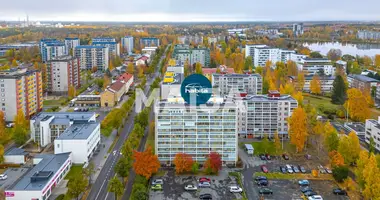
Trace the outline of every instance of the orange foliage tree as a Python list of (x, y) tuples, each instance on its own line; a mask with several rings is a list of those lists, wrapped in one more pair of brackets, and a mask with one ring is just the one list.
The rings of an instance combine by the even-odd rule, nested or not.
[(134, 170), (136, 174), (143, 176), (147, 179), (149, 179), (152, 175), (153, 174), (157, 172), (160, 167), (160, 163), (157, 156), (153, 154), (151, 146), (148, 146), (148, 147), (145, 151), (141, 152), (134, 151), (133, 153), (133, 157), (135, 161), (133, 165)]
[(205, 163), (205, 166), (206, 170), (211, 170), (212, 173), (218, 173), (218, 172), (222, 167), (222, 163), (220, 154), (216, 152), (211, 152), (208, 157), (208, 158)]
[(189, 154), (183, 153), (177, 153), (173, 161), (175, 166), (176, 173), (179, 174), (185, 172), (191, 171), (192, 167), (192, 166), (194, 162), (192, 158)]
[(336, 167), (343, 166), (344, 164), (344, 159), (342, 155), (338, 152), (335, 150), (332, 151), (328, 153), (330, 160), (330, 162), (332, 167)]

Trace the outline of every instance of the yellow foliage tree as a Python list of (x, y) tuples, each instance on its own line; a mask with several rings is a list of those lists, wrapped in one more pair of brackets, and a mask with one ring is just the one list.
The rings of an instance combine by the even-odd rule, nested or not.
[(375, 66), (378, 68), (380, 68), (380, 54), (376, 54), (375, 59)]
[(134, 74), (135, 68), (134, 70), (134, 65), (131, 61), (129, 64), (128, 62), (127, 71), (128, 73), (133, 74)]
[(289, 119), (289, 127), (290, 142), (296, 146), (297, 152), (302, 152), (304, 148), (305, 143), (307, 139), (308, 134), (307, 131), (307, 117), (305, 112), (303, 108), (299, 107), (294, 110), (292, 115)]
[(318, 75), (314, 75), (311, 82), (310, 83), (310, 89), (311, 93), (316, 94), (321, 94), (321, 89), (320, 80)]
[(12, 67), (17, 67), (18, 65), (18, 64), (15, 58), (14, 60), (13, 58), (12, 63)]
[(144, 77), (144, 74), (143, 65), (139, 65), (137, 68), (138, 72), (138, 76), (137, 74), (138, 78), (140, 78)]
[(355, 88), (352, 88), (347, 90), (347, 96), (348, 98), (344, 105), (349, 114), (351, 119), (355, 121), (361, 121), (363, 122), (370, 117), (370, 110), (368, 106), (368, 104), (361, 91)]
[(288, 94), (290, 95), (294, 93), (294, 88), (292, 84), (286, 83), (284, 87), (281, 85), (280, 88), (280, 93), (283, 94)]
[(299, 72), (297, 76), (297, 89), (300, 91), (302, 91), (304, 87), (305, 83), (305, 79), (304, 72)]
[(334, 150), (335, 151), (329, 152), (328, 156), (329, 154), (330, 162), (331, 166), (334, 167), (344, 166), (344, 159), (342, 155), (338, 152)]
[(359, 140), (357, 136), (354, 132), (350, 132), (348, 136), (347, 137), (345, 136), (341, 137), (339, 144), (338, 151), (344, 158), (346, 164), (350, 164), (354, 162), (358, 159), (359, 155), (361, 149)]
[(74, 98), (76, 95), (76, 91), (75, 87), (71, 85), (72, 86), (69, 86), (68, 90), (68, 94), (69, 98)]
[(110, 79), (106, 74), (103, 78), (103, 90), (107, 88), (111, 83), (111, 80)]
[(292, 95), (293, 98), (297, 100), (299, 106), (303, 106), (303, 98), (304, 100), (302, 93), (303, 92), (298, 91), (296, 93), (295, 91)]
[(366, 199), (380, 199), (380, 170), (378, 166), (377, 167), (377, 162), (374, 154), (372, 153), (371, 153), (366, 166), (362, 173), (363, 173), (364, 182), (365, 182), (364, 186), (363, 195)]

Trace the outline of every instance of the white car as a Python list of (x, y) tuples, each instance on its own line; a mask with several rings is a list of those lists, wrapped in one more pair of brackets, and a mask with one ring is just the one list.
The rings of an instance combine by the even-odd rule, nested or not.
[(318, 195), (315, 195), (308, 197), (308, 200), (323, 200), (322, 196)]
[(293, 173), (294, 172), (291, 166), (287, 164), (286, 166), (288, 173)]
[(230, 192), (233, 193), (242, 193), (243, 190), (241, 190), (243, 189), (237, 186), (230, 186)]
[(194, 185), (186, 185), (185, 188), (186, 191), (196, 191), (197, 189), (198, 188)]
[(161, 179), (155, 179), (152, 183), (152, 185), (158, 185), (156, 184), (162, 185), (163, 184), (163, 180)]
[(198, 185), (198, 187), (202, 188), (203, 187), (211, 187), (211, 184), (208, 182), (200, 182)]
[(5, 174), (0, 174), (0, 180), (6, 180), (7, 179), (7, 175)]

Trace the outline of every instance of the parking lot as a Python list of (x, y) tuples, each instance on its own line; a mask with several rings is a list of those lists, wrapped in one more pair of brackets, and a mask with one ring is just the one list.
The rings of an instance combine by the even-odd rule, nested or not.
[[(219, 174), (218, 176), (207, 176), (175, 175), (174, 171), (168, 171), (165, 176), (159, 177), (153, 177), (152, 180), (159, 178), (163, 179), (164, 182), (162, 191), (154, 191), (150, 190), (149, 197), (150, 200), (160, 200), (164, 199), (166, 200), (199, 199), (200, 194), (211, 194), (213, 199), (223, 200), (240, 199), (242, 198), (241, 194), (234, 193), (230, 193), (228, 186), (237, 185), (235, 178), (228, 176), (228, 172), (223, 170)], [(202, 177), (206, 177), (211, 179), (211, 188), (199, 188), (198, 185), (198, 179)], [(184, 187), (189, 184), (195, 185), (198, 187), (198, 191), (185, 191)]]

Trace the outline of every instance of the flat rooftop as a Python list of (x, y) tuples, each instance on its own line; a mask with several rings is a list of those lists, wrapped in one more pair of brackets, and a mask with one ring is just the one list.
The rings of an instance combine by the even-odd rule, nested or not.
[(96, 122), (89, 122), (91, 123), (75, 124), (75, 123), (65, 130), (56, 140), (86, 140), (94, 131), (94, 130), (100, 126), (100, 123)]
[(357, 132), (365, 132), (365, 124), (363, 123), (357, 122), (355, 123), (345, 123), (346, 126)]
[(23, 150), (24, 149), (13, 147), (15, 148), (12, 148), (5, 152), (5, 155), (27, 155), (28, 153)]
[[(64, 153), (60, 154), (39, 154), (34, 158), (41, 158), (42, 160), (20, 179), (14, 183), (15, 184), (7, 189), (9, 190), (25, 190), (27, 191), (34, 190), (38, 191), (43, 189), (54, 177), (57, 172), (65, 163), (69, 158), (71, 153)], [(41, 171), (43, 176), (39, 176)]]
[(242, 100), (255, 101), (266, 101), (270, 102), (277, 101), (283, 101), (285, 100), (297, 102), (292, 96), (288, 95), (282, 95), (279, 97), (269, 97), (266, 95), (248, 95), (250, 96), (243, 97)]
[(350, 75), (347, 77), (352, 78), (358, 80), (362, 82), (380, 82), (380, 81), (377, 80), (367, 76), (363, 75)]
[(261, 75), (260, 74), (256, 74), (256, 73), (254, 74), (213, 74), (213, 76), (217, 77), (221, 76), (234, 78), (238, 78), (253, 77), (260, 77), (261, 79)]
[(94, 112), (42, 112), (38, 114), (31, 119), (38, 123), (42, 121), (46, 121), (54, 117), (54, 118), (51, 123), (52, 124), (67, 124), (71, 121), (88, 121), (92, 118), (94, 118), (95, 114)]

